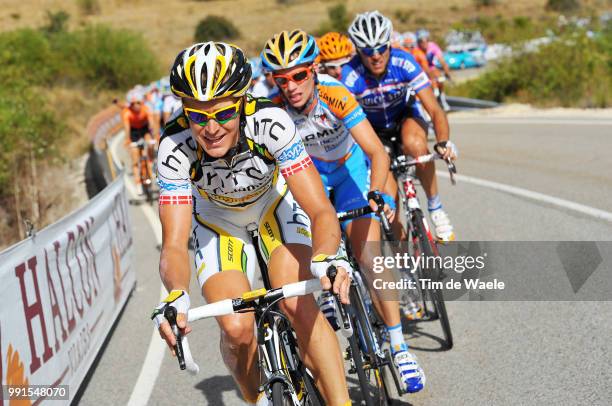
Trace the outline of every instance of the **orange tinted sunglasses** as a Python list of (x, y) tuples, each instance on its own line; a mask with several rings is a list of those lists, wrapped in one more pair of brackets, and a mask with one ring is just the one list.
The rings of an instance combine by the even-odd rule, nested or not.
[(312, 70), (309, 66), (298, 70), (291, 74), (280, 74), (274, 73), (273, 78), (277, 85), (283, 88), (287, 87), (290, 80), (298, 85), (304, 82), (310, 78), (312, 74)]

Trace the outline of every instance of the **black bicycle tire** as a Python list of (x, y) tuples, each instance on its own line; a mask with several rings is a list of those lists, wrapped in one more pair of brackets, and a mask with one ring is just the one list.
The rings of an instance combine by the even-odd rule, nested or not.
[(279, 381), (272, 383), (272, 406), (281, 406), (292, 405), (293, 401), (290, 396), (285, 393), (284, 388), (284, 383)]
[[(367, 347), (367, 355), (372, 363), (372, 361), (378, 362), (378, 356), (374, 351), (374, 345), (372, 342), (376, 335), (374, 328), (368, 315), (363, 301), (359, 299), (359, 296), (356, 290), (356, 285), (352, 285), (349, 294), (352, 308), (353, 326), (353, 337), (357, 338), (360, 331), (363, 332)], [(378, 374), (378, 378), (375, 376), (374, 386), (369, 378), (368, 381), (368, 386), (374, 388), (374, 396), (370, 396), (369, 391), (361, 390), (367, 405), (381, 405), (390, 403), (387, 397), (388, 390), (384, 387), (386, 384), (383, 378), (382, 367), (371, 368), (373, 373)], [(372, 335), (364, 333), (368, 330), (368, 325), (371, 330)]]
[[(446, 344), (446, 349), (452, 349), (454, 344), (453, 341), (452, 332), (443, 296), (441, 289), (426, 289), (429, 293), (442, 329)], [(428, 236), (424, 221), (425, 221), (423, 214), (419, 209), (414, 212), (414, 219), (413, 223), (416, 228), (420, 247), (422, 254), (425, 258), (436, 256), (432, 243)]]
[(359, 345), (357, 341), (358, 339), (355, 330), (354, 333), (348, 340), (352, 358), (357, 375), (362, 395), (367, 406), (374, 404), (369, 393), (369, 389), (370, 385), (369, 380), (365, 374), (364, 363)]
[(313, 377), (308, 374), (304, 369), (300, 371), (301, 378), (303, 379), (306, 388), (307, 394), (307, 398), (303, 405), (318, 406), (324, 406), (325, 402), (319, 390), (314, 382)]

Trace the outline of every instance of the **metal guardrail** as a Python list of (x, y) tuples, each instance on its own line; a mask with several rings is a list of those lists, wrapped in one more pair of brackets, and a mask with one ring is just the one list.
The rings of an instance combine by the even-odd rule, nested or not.
[(453, 111), (468, 110), (489, 108), (493, 108), (501, 106), (501, 104), (496, 102), (483, 100), (466, 98), (462, 97), (447, 96), (446, 99), (448, 103)]

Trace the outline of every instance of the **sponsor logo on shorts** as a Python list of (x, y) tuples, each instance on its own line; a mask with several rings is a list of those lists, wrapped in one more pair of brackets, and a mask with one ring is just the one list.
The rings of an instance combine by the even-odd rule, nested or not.
[(273, 231), (269, 223), (269, 222), (266, 221), (264, 224), (264, 228), (265, 228), (269, 237), (273, 240), (275, 240), (276, 239), (274, 235)]
[(311, 239), (311, 234), (309, 231), (302, 227), (297, 227), (297, 233), (302, 235), (310, 239)]

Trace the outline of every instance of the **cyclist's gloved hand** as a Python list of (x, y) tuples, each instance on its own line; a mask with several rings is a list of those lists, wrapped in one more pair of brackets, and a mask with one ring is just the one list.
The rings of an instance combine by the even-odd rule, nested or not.
[(385, 193), (380, 192), (376, 190), (368, 192), (368, 203), (372, 209), (377, 212), (378, 208), (374, 200), (376, 195), (380, 195), (382, 198), (385, 205), (384, 212), (389, 222), (393, 221), (395, 215), (396, 207), (395, 201), (392, 196)]
[(177, 325), (183, 335), (187, 334), (192, 330), (187, 324), (187, 314), (190, 304), (189, 294), (183, 290), (172, 290), (170, 293), (154, 310), (151, 317), (159, 331), (160, 335), (166, 341), (174, 356), (174, 347), (176, 344), (176, 338), (173, 333), (169, 323), (164, 316), (164, 310), (166, 306), (173, 306), (177, 311)]
[[(324, 290), (328, 290), (332, 289), (334, 293), (339, 294), (341, 302), (345, 304), (349, 304), (348, 294), (350, 283), (350, 277), (351, 267), (347, 257), (343, 254), (325, 255), (327, 254), (318, 254), (311, 259), (311, 271), (313, 275), (321, 280), (321, 285)], [(327, 269), (331, 266), (336, 267), (337, 273), (332, 287), (331, 283), (327, 275)]]
[(439, 142), (434, 145), (434, 150), (445, 159), (449, 159), (454, 160), (458, 157), (458, 148), (452, 141), (448, 140), (446, 141)]

